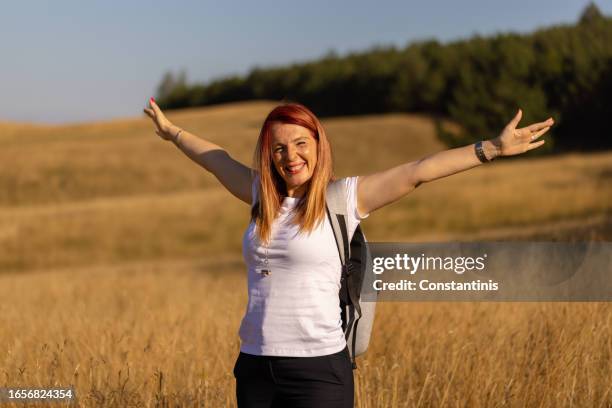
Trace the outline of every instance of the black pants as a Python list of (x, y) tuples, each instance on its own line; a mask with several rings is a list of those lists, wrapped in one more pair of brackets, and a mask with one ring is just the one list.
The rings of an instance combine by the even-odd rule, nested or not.
[(287, 407), (296, 408), (353, 408), (354, 392), (353, 371), (347, 347), (338, 353), (317, 357), (281, 357), (259, 356), (252, 355), (241, 352), (234, 367), (234, 375), (236, 379), (236, 393), (239, 408), (283, 408)]

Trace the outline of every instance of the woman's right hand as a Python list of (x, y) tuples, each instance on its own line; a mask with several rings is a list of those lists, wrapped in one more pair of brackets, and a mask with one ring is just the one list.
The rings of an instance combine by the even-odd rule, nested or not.
[(145, 114), (151, 118), (156, 128), (155, 133), (163, 139), (166, 140), (173, 141), (175, 134), (172, 129), (178, 130), (178, 128), (171, 123), (166, 117), (155, 102), (154, 98), (150, 98), (149, 102), (150, 108), (146, 108), (143, 110)]
[[(156, 129), (155, 133), (165, 140), (171, 141), (187, 156), (192, 160), (214, 175), (229, 192), (246, 203), (250, 204), (252, 199), (251, 194), (253, 170), (232, 158), (224, 149), (217, 145), (187, 132), (181, 133), (181, 129), (170, 122), (160, 109), (152, 97), (149, 102), (150, 107), (144, 109), (144, 113), (152, 119)], [(181, 134), (180, 143), (177, 134)]]

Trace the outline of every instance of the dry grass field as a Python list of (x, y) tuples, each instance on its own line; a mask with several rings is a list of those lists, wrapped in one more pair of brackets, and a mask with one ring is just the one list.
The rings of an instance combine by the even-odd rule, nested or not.
[[(80, 407), (188, 406), (224, 407), (235, 405), (232, 370), (239, 346), (237, 331), (246, 303), (246, 284), (240, 252), (241, 235), (248, 221), (248, 208), (218, 186), (216, 180), (183, 156), (173, 145), (158, 138), (145, 118), (55, 127), (0, 123), (0, 319), (0, 387), (74, 386)], [(355, 371), (357, 407), (612, 407), (612, 304), (606, 303), (383, 303), (379, 305), (372, 346)], [(503, 160), (419, 188), (413, 194), (372, 215), (363, 225), (370, 241), (523, 240), (612, 240), (612, 153)], [(338, 175), (364, 174), (427, 155), (444, 147), (435, 139), (433, 123), (428, 117), (400, 114), (327, 119), (323, 123), (333, 143)], [(255, 102), (170, 113), (174, 122), (227, 148), (233, 156), (249, 164), (259, 127), (273, 103)]]

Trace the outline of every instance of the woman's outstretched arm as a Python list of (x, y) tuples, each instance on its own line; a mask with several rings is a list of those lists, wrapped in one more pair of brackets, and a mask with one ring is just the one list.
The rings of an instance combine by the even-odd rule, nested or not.
[[(374, 174), (360, 177), (358, 187), (358, 209), (361, 214), (367, 214), (399, 199), (413, 190), (422, 183), (433, 181), (474, 167), (482, 164), (476, 153), (475, 144), (439, 152), (416, 161), (403, 164), (393, 168)], [(538, 147), (544, 144), (544, 140), (536, 141), (539, 137), (548, 131), (554, 122), (552, 118), (517, 130), (522, 114), (520, 109), (516, 116), (511, 120), (498, 137), (482, 142), (482, 150), (487, 160), (491, 160), (499, 156), (508, 156), (520, 154)]]
[(252, 169), (235, 160), (220, 146), (200, 138), (172, 124), (165, 116), (152, 97), (150, 103), (150, 108), (145, 108), (144, 112), (152, 119), (156, 128), (156, 132), (162, 139), (171, 141), (186, 155), (193, 161), (212, 173), (230, 193), (246, 203), (251, 204)]

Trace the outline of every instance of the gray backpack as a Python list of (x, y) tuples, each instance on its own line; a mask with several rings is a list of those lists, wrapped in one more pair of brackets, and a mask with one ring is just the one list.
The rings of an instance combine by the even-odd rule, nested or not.
[(355, 357), (364, 353), (367, 349), (371, 334), (374, 319), (377, 293), (373, 288), (373, 274), (366, 271), (370, 256), (366, 240), (359, 224), (352, 237), (348, 237), (347, 220), (347, 191), (345, 181), (341, 179), (330, 182), (326, 195), (327, 212), (335, 237), (342, 265), (341, 286), (339, 296), (342, 324), (354, 369), (356, 368)]

